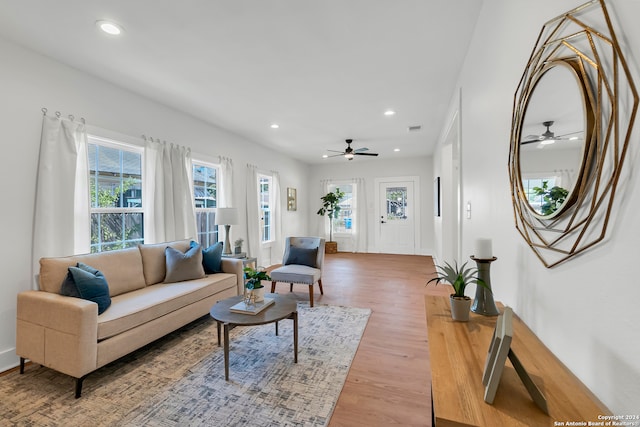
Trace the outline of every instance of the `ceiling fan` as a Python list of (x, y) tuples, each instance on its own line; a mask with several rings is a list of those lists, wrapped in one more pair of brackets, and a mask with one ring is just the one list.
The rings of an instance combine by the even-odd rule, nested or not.
[(575, 132), (559, 136), (555, 136), (555, 133), (550, 130), (550, 128), (554, 123), (554, 121), (546, 121), (541, 124), (546, 127), (546, 131), (539, 135), (530, 135), (525, 138), (521, 141), (521, 145), (533, 143), (539, 143), (543, 145), (552, 144), (561, 140), (576, 139), (578, 138), (567, 138), (565, 136), (580, 132)]
[(326, 156), (331, 157), (343, 156), (349, 160), (353, 160), (355, 155), (374, 156), (378, 156), (378, 153), (366, 153), (369, 149), (365, 147), (356, 149), (355, 150), (351, 147), (352, 139), (346, 139), (347, 147), (345, 151), (327, 150), (328, 151), (339, 153), (334, 155)]

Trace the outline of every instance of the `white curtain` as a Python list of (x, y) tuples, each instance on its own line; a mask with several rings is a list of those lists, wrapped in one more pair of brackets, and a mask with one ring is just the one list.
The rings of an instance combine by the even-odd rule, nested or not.
[(273, 200), (274, 216), (274, 229), (275, 227), (274, 243), (271, 249), (271, 258), (272, 262), (282, 258), (284, 251), (284, 242), (282, 224), (282, 211), (283, 207), (281, 204), (281, 190), (279, 173), (275, 171), (272, 171)]
[(367, 223), (367, 209), (365, 185), (365, 180), (362, 178), (356, 178), (352, 180), (356, 187), (356, 212), (355, 225), (352, 236), (353, 248), (353, 252), (367, 252), (367, 234), (368, 230)]
[(247, 163), (246, 188), (246, 220), (247, 228), (246, 232), (247, 238), (247, 246), (248, 256), (257, 258), (257, 265), (260, 265), (260, 225), (258, 220), (260, 213), (259, 214), (258, 197), (258, 190), (257, 186), (258, 180), (258, 171), (256, 166)]
[(84, 123), (79, 123), (61, 118), (58, 112), (55, 117), (50, 117), (45, 114), (43, 120), (37, 178), (32, 251), (33, 278), (39, 270), (39, 258), (46, 256), (62, 256), (90, 252), (90, 213), (88, 159), (87, 154), (87, 137)]
[(189, 148), (145, 138), (145, 158), (144, 203), (145, 218), (144, 222), (145, 242), (150, 243), (156, 243), (189, 238), (197, 239), (197, 233), (193, 191), (191, 153)]
[(232, 159), (221, 156), (219, 162), (221, 175), (220, 180), (220, 184), (218, 198), (218, 207), (234, 207), (233, 192), (233, 166)]
[[(325, 216), (316, 215), (317, 217), (317, 231), (319, 237), (325, 237), (328, 241), (329, 231), (329, 219)], [(329, 186), (331, 182), (330, 180), (321, 180), (320, 197), (322, 197), (329, 192)], [(320, 206), (320, 201), (318, 198), (318, 210)]]

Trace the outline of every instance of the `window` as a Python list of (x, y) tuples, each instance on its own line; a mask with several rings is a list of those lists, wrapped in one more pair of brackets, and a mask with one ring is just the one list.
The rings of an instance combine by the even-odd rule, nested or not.
[(537, 188), (541, 188), (545, 187), (551, 188), (558, 184), (555, 176), (549, 176), (542, 178), (529, 178), (523, 177), (522, 184), (523, 182), (523, 190), (532, 209), (539, 213), (543, 211), (544, 202), (544, 196), (535, 190)]
[(272, 200), (272, 179), (270, 176), (260, 175), (258, 177), (259, 192), (258, 190), (259, 200), (260, 226), (261, 242), (269, 242), (273, 240), (273, 220), (272, 215), (273, 211)]
[(218, 180), (219, 172), (217, 167), (213, 165), (194, 161), (193, 164), (193, 181), (197, 230), (199, 243), (205, 248), (210, 246), (218, 241), (218, 228), (215, 224), (215, 209), (217, 206), (217, 200)]
[(334, 233), (339, 234), (353, 234), (355, 227), (356, 194), (356, 184), (332, 184), (328, 186), (331, 193), (337, 189), (337, 188), (345, 194), (339, 203), (340, 209), (338, 217), (332, 219)]
[(136, 147), (123, 144), (89, 135), (88, 140), (91, 209), (91, 252), (98, 252), (132, 247), (144, 241), (143, 231), (142, 188), (142, 150)]

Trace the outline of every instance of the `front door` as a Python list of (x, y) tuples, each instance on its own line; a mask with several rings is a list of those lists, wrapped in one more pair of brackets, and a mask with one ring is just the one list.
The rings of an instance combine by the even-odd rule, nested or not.
[(378, 188), (377, 231), (377, 250), (382, 253), (403, 254), (416, 254), (416, 218), (417, 210), (414, 192), (414, 181), (399, 181), (382, 179), (379, 183)]

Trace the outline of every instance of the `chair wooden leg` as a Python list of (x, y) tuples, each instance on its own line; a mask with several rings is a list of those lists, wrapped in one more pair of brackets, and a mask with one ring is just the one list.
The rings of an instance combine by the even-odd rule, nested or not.
[(275, 293), (276, 281), (272, 281), (271, 289), (271, 293)]
[(318, 282), (321, 295), (323, 295), (323, 293), (322, 280), (320, 279), (319, 278)]
[(21, 357), (20, 358), (20, 374), (24, 374), (25, 364), (25, 358)]
[(309, 293), (310, 307), (313, 307), (314, 305), (313, 289), (313, 285), (312, 283), (309, 287)]

